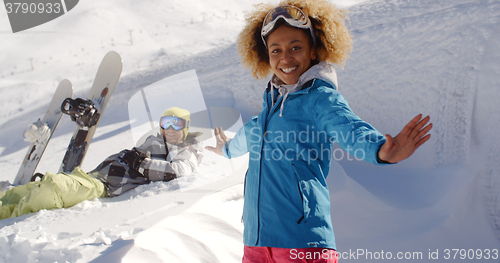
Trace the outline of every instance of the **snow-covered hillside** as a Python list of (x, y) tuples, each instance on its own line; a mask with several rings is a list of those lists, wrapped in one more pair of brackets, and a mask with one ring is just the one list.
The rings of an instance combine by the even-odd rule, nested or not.
[[(434, 125), (431, 140), (410, 158), (395, 166), (381, 167), (353, 160), (347, 155), (337, 156), (327, 180), (330, 190), (332, 217), (339, 252), (371, 252), (374, 259), (383, 251), (397, 258), (398, 252), (422, 255), (420, 259), (400, 261), (430, 262), (431, 253), (439, 251), (439, 262), (464, 262), (459, 256), (445, 261), (446, 249), (474, 249), (474, 258), (480, 250), (484, 262), (494, 262), (492, 249), (500, 249), (500, 139), (496, 132), (500, 127), (500, 36), (500, 0), (388, 0), (380, 1), (332, 1), (351, 9), (349, 27), (354, 37), (354, 49), (344, 69), (338, 69), (339, 89), (346, 97), (355, 112), (382, 132), (394, 135), (417, 113), (429, 114)], [(241, 112), (241, 119), (229, 130), (230, 135), (259, 110), (265, 83), (252, 79), (249, 72), (240, 65), (234, 41), (244, 23), (244, 14), (256, 1), (185, 0), (107, 1), (83, 0), (65, 16), (28, 31), (12, 34), (5, 13), (0, 10), (0, 48), (0, 122), (0, 181), (14, 179), (28, 145), (22, 138), (23, 129), (42, 115), (59, 81), (66, 78), (72, 81), (76, 96), (86, 96), (101, 58), (110, 50), (116, 50), (123, 57), (124, 71), (101, 122), (82, 167), (86, 171), (91, 170), (107, 156), (122, 149), (134, 147), (135, 140), (129, 121), (129, 102), (142, 87), (147, 93), (153, 83), (194, 69), (201, 89), (188, 95), (204, 100), (191, 107), (210, 110), (215, 107), (231, 107)], [(208, 152), (196, 176), (175, 182), (147, 184), (116, 198), (104, 198), (83, 202), (69, 209), (51, 210), (0, 221), (0, 262), (241, 262), (243, 243), (241, 218), (245, 157), (229, 161)], [(64, 115), (36, 171), (57, 171), (74, 128), (68, 117)], [(362, 262), (370, 261), (367, 255), (344, 254), (341, 261)], [(165, 102), (186, 100), (181, 90), (176, 94), (168, 93)], [(491, 253), (490, 260), (484, 260), (487, 248)], [(208, 138), (205, 144), (214, 144), (213, 138)]]

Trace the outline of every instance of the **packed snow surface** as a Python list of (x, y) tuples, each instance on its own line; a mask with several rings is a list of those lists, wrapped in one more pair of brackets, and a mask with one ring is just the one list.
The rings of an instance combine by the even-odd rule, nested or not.
[[(497, 262), (500, 245), (500, 112), (500, 0), (391, 0), (375, 1), (351, 0), (331, 1), (350, 10), (348, 26), (354, 38), (354, 49), (344, 69), (338, 68), (339, 89), (356, 113), (383, 133), (396, 135), (412, 117), (420, 113), (430, 116), (434, 126), (431, 139), (410, 158), (396, 165), (379, 167), (356, 160), (342, 151), (336, 149), (328, 182), (330, 191), (332, 218), (341, 262), (364, 262), (377, 259), (383, 262), (391, 256), (393, 261), (428, 262)], [(244, 15), (259, 1), (183, 0), (162, 1), (84, 0), (62, 17), (32, 29), (12, 34), (6, 12), (0, 11), (0, 137), (0, 181), (13, 181), (28, 147), (22, 136), (25, 127), (42, 117), (56, 87), (62, 79), (69, 79), (74, 85), (74, 97), (86, 97), (102, 57), (110, 50), (118, 51), (123, 60), (123, 73), (100, 123), (82, 167), (86, 171), (90, 171), (109, 155), (136, 144), (144, 123), (137, 122), (136, 100), (142, 91), (154, 114), (174, 105), (185, 107), (198, 116), (211, 116), (209, 127), (225, 121), (230, 137), (252, 116), (259, 112), (266, 82), (252, 79), (249, 71), (241, 66), (236, 50), (236, 37), (244, 25)], [(167, 183), (157, 182), (139, 187), (118, 197), (89, 200), (67, 209), (49, 210), (0, 221), (0, 262), (240, 262), (243, 250), (241, 217), (243, 202), (243, 183), (248, 157), (228, 160), (206, 151), (203, 162), (195, 175)], [(58, 170), (75, 126), (67, 116), (63, 116), (37, 170), (54, 172)], [(173, 85), (180, 76), (194, 80), (194, 86)], [(204, 145), (215, 145), (209, 129), (204, 129)], [(232, 116), (231, 120), (222, 120), (214, 113), (223, 111)]]

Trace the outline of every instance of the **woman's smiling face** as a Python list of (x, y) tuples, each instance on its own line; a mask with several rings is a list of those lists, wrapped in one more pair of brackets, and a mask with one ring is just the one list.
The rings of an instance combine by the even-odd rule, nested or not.
[(310, 36), (300, 29), (282, 25), (273, 31), (268, 37), (267, 41), (269, 58), (269, 62), (271, 69), (285, 84), (290, 85), (297, 83), (301, 75), (310, 68), (312, 64), (312, 60), (316, 59), (316, 54), (314, 49), (311, 45)]
[(169, 129), (162, 129), (162, 132), (163, 136), (168, 143), (175, 144), (182, 142), (184, 138), (184, 135), (183, 130), (175, 130), (171, 127), (167, 128)]

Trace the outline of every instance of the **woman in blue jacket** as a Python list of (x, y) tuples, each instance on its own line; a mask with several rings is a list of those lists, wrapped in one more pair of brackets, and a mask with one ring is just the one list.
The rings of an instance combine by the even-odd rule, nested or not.
[(345, 150), (356, 157), (375, 164), (396, 163), (409, 157), (416, 149), (430, 138), (431, 124), (427, 125), (429, 118), (419, 115), (409, 122), (396, 137), (384, 136), (352, 112), (346, 100), (337, 90), (337, 78), (333, 64), (343, 65), (350, 52), (352, 39), (344, 24), (345, 13), (325, 0), (306, 1), (284, 0), (279, 6), (261, 5), (247, 17), (247, 25), (238, 38), (238, 48), (244, 64), (249, 66), (255, 78), (263, 78), (274, 73), (263, 96), (262, 110), (239, 130), (233, 139), (228, 139), (220, 128), (216, 128), (217, 146), (206, 148), (230, 159), (249, 153), (249, 167), (245, 178), (244, 209), (243, 215), (244, 229), (244, 251), (243, 262), (300, 262), (307, 259), (320, 260), (315, 262), (336, 262), (335, 253), (336, 248), (330, 213), (329, 193), (325, 179), (329, 172), (332, 154), (331, 149), (335, 141)]

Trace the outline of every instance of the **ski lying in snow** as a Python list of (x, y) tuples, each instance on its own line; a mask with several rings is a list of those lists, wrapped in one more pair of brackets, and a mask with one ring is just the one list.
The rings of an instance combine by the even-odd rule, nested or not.
[(72, 97), (73, 89), (71, 82), (65, 78), (60, 83), (55, 93), (43, 118), (27, 127), (24, 133), (25, 141), (31, 142), (31, 144), (14, 181), (13, 185), (21, 185), (30, 182), (34, 172), (39, 163), (41, 157), (46, 148), (59, 121), (62, 115), (61, 109), (61, 105), (64, 100), (69, 97)]
[(61, 166), (59, 172), (70, 173), (76, 167), (81, 166), (98, 124), (121, 74), (122, 68), (122, 60), (118, 53), (113, 51), (106, 54), (100, 65), (93, 84), (88, 95), (87, 99), (66, 99), (61, 106), (61, 110), (72, 117), (70, 118), (78, 124), (68, 147)]

